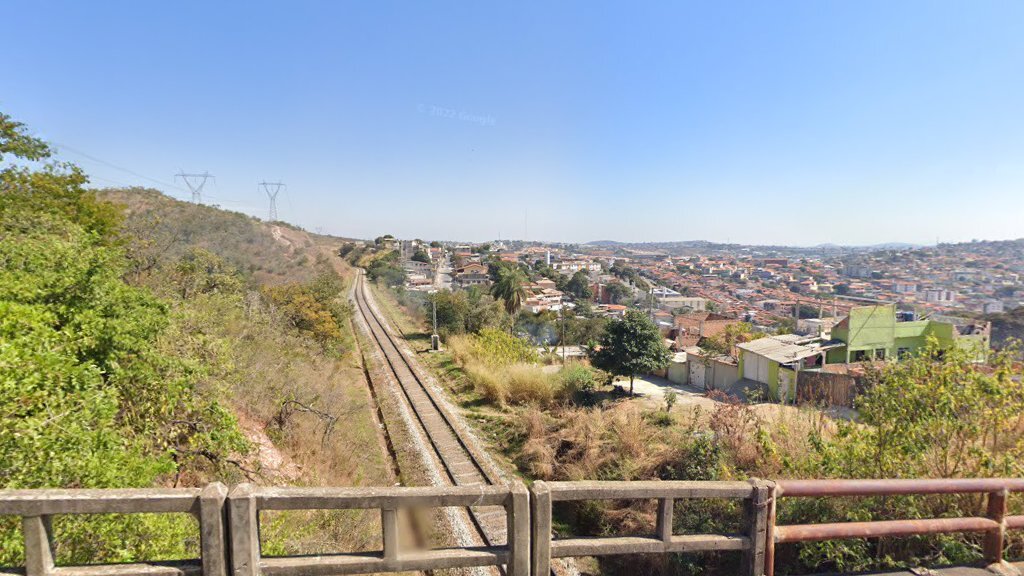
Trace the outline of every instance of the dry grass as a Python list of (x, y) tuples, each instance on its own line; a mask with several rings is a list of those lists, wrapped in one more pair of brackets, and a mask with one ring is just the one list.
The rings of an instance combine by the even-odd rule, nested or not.
[(519, 426), (525, 439), (518, 458), (519, 466), (532, 477), (542, 479), (571, 480), (595, 479), (602, 480), (626, 480), (659, 477), (658, 471), (679, 456), (675, 447), (679, 442), (674, 433), (655, 426), (646, 419), (642, 410), (628, 403), (622, 403), (609, 408), (568, 408), (560, 410), (555, 418), (535, 408), (522, 412)]
[(544, 372), (539, 366), (527, 364), (513, 364), (505, 370), (506, 385), (510, 402), (518, 404), (530, 404), (546, 406), (551, 404), (555, 396), (555, 385), (550, 375)]
[(505, 406), (509, 399), (509, 391), (506, 381), (492, 368), (483, 363), (473, 360), (463, 364), (463, 370), (477, 392), (488, 401), (499, 406)]

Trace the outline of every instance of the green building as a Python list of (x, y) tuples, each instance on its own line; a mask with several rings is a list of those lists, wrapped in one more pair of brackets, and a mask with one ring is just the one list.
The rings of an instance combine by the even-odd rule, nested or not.
[(833, 327), (830, 341), (822, 342), (820, 338), (791, 335), (770, 336), (737, 345), (738, 353), (738, 378), (753, 385), (760, 385), (770, 398), (790, 402), (795, 401), (798, 376), (801, 371), (820, 370), (827, 364), (844, 364), (855, 362), (886, 360), (894, 361), (914, 354), (928, 345), (928, 339), (934, 337), (941, 349), (961, 348), (974, 351), (978, 361), (984, 360), (989, 348), (990, 324), (943, 317), (909, 321), (898, 321), (895, 304), (854, 307), (849, 315)]
[(830, 364), (878, 360), (897, 359), (909, 356), (926, 347), (929, 338), (934, 337), (942, 350), (957, 347), (974, 351), (979, 360), (983, 360), (989, 348), (990, 324), (982, 322), (973, 322), (950, 318), (932, 318), (910, 321), (898, 321), (895, 304), (854, 307), (849, 315), (832, 328), (830, 343), (836, 345), (827, 352), (826, 362)]

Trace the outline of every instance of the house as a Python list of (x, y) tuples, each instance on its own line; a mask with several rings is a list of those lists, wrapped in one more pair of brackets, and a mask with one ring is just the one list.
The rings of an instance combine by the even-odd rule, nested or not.
[(683, 349), (698, 346), (703, 338), (714, 337), (724, 332), (729, 325), (740, 324), (740, 320), (726, 317), (710, 312), (695, 312), (687, 314), (677, 315), (674, 319), (676, 348)]
[(478, 263), (470, 263), (456, 269), (453, 279), (455, 283), (464, 288), (471, 286), (487, 286), (491, 284), (488, 266)]
[(928, 289), (924, 291), (924, 298), (926, 303), (945, 304), (955, 304), (958, 296), (957, 292), (955, 291), (944, 289)]
[(531, 284), (525, 284), (524, 286), (530, 294), (523, 303), (523, 310), (534, 314), (548, 310), (557, 311), (562, 309), (563, 301), (563, 293), (553, 287), (547, 287), (547, 283), (536, 282)]
[(740, 378), (756, 384), (766, 390), (770, 397), (787, 402), (795, 401), (797, 373), (803, 369), (819, 368), (824, 364), (827, 347), (821, 345), (820, 339), (789, 334), (764, 337), (737, 345), (739, 373)]
[(974, 350), (979, 360), (983, 359), (989, 348), (991, 324), (986, 322), (966, 320), (947, 317), (938, 317), (909, 321), (899, 321), (895, 304), (855, 306), (849, 314), (833, 327), (831, 333), (832, 341), (838, 345), (830, 350), (826, 359), (829, 364), (891, 359), (896, 360), (913, 354), (927, 346), (930, 338), (934, 338), (940, 349), (958, 348)]
[(428, 277), (432, 270), (431, 264), (413, 260), (407, 260), (402, 262), (402, 268), (410, 274), (420, 274)]
[(669, 309), (680, 308), (688, 308), (694, 311), (702, 311), (706, 310), (707, 304), (707, 298), (684, 296), (677, 291), (667, 288), (653, 288), (652, 293), (659, 306)]
[(575, 259), (567, 259), (553, 264), (552, 267), (557, 271), (563, 274), (572, 275), (581, 270), (596, 272), (600, 272), (602, 269), (601, 263), (589, 260)]
[(624, 316), (627, 309), (626, 305), (607, 304), (609, 305), (600, 305), (596, 308), (599, 312), (603, 312), (604, 316), (612, 318), (620, 318)]

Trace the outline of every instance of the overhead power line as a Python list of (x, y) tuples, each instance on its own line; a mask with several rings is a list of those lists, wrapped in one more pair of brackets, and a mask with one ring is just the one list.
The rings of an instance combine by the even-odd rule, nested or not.
[(129, 169), (106, 161), (61, 143), (55, 142), (50, 142), (60, 149), (71, 152), (89, 160), (106, 166), (132, 175), (137, 177), (157, 184), (184, 192), (188, 190), (173, 183), (163, 181), (149, 177)]

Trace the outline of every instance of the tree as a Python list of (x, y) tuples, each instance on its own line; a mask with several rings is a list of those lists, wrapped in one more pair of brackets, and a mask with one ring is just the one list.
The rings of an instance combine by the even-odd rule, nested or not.
[(435, 248), (439, 248), (441, 247), (441, 243), (440, 242), (435, 240), (430, 242), (430, 247)]
[(599, 345), (591, 356), (592, 363), (597, 367), (619, 376), (630, 376), (630, 395), (633, 395), (633, 387), (635, 375), (654, 371), (666, 367), (671, 359), (671, 353), (665, 344), (658, 328), (644, 313), (638, 310), (628, 310), (623, 318), (614, 320), (609, 323), (604, 334), (599, 341)]
[(514, 316), (521, 307), (527, 297), (527, 293), (524, 284), (527, 280), (525, 273), (517, 267), (502, 267), (498, 269), (497, 280), (492, 287), (491, 292), (494, 297), (501, 299), (504, 303), (505, 311)]
[(578, 299), (585, 300), (592, 298), (593, 292), (590, 286), (590, 282), (589, 277), (585, 271), (581, 270), (575, 273), (568, 282), (566, 286), (567, 291), (572, 294)]
[(24, 125), (11, 119), (8, 115), (0, 113), (0, 161), (7, 153), (26, 160), (40, 160), (50, 156), (50, 149), (44, 142), (25, 134)]
[(424, 263), (430, 263), (430, 257), (425, 251), (421, 249), (417, 249), (412, 256), (411, 260)]
[(700, 348), (717, 355), (732, 355), (734, 348), (737, 344), (747, 342), (763, 337), (764, 334), (754, 332), (751, 323), (740, 322), (727, 325), (723, 331), (716, 335), (703, 338), (699, 344)]
[(633, 291), (625, 285), (619, 282), (613, 282), (606, 285), (605, 291), (611, 304), (618, 304), (629, 298)]

